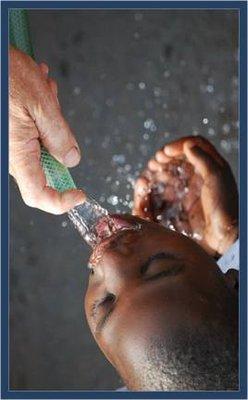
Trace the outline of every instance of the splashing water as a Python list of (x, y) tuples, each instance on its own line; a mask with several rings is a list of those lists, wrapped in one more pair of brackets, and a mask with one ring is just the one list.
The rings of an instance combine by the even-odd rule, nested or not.
[(75, 207), (68, 212), (68, 216), (71, 221), (80, 234), (89, 246), (93, 247), (97, 244), (98, 240), (98, 235), (96, 229), (98, 222), (104, 217), (110, 218), (107, 210), (100, 206), (95, 200), (88, 196), (85, 202)]
[(141, 229), (141, 224), (137, 223), (134, 223), (122, 218), (121, 216), (109, 215), (107, 210), (100, 206), (95, 200), (90, 197), (87, 197), (86, 201), (78, 206), (75, 207), (68, 212), (68, 216), (74, 226), (78, 231), (80, 235), (86, 242), (90, 246), (94, 249), (96, 245), (100, 244), (102, 240), (106, 239), (120, 231), (129, 230), (137, 230)]

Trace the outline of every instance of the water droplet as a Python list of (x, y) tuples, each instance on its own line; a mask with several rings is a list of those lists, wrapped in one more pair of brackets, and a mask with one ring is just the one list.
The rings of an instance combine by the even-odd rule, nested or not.
[(67, 221), (63, 221), (61, 224), (61, 225), (63, 228), (67, 227), (68, 223)]
[(149, 140), (149, 134), (148, 133), (144, 133), (143, 136), (144, 140)]
[(214, 129), (211, 127), (208, 129), (208, 135), (210, 136), (214, 136), (216, 134)]
[(139, 89), (144, 90), (146, 88), (146, 84), (144, 82), (140, 82), (138, 86), (139, 86)]
[(230, 133), (231, 129), (230, 125), (227, 123), (225, 123), (222, 127), (223, 133), (226, 134)]
[(203, 118), (202, 122), (204, 123), (202, 124), (206, 124), (205, 125), (209, 123), (209, 122), (208, 118)]
[(154, 119), (148, 118), (144, 123), (144, 128), (148, 130), (155, 131), (157, 130), (155, 129), (157, 129), (155, 124), (153, 120)]
[(198, 234), (200, 233), (194, 232), (192, 236), (193, 239), (198, 240), (202, 240), (202, 235)]
[(77, 96), (81, 93), (81, 88), (79, 86), (75, 86), (73, 90), (73, 94)]
[(157, 97), (159, 97), (161, 94), (161, 88), (157, 87), (155, 87), (153, 93), (154, 91), (154, 96)]
[(193, 128), (192, 133), (193, 136), (198, 136), (199, 134), (199, 130), (197, 128)]
[(220, 144), (222, 149), (227, 153), (230, 153), (231, 151), (231, 145), (230, 141), (225, 140), (221, 140)]
[(113, 205), (113, 206), (117, 205), (119, 201), (118, 196), (114, 195), (111, 195), (107, 200), (109, 204)]
[(130, 201), (129, 204), (129, 208), (132, 209), (133, 205), (133, 201)]
[(213, 93), (214, 91), (214, 86), (209, 84), (209, 85), (206, 86), (206, 91), (209, 93)]
[(128, 172), (131, 170), (131, 165), (130, 164), (126, 164), (124, 168), (125, 171)]
[(117, 155), (113, 155), (112, 159), (115, 164), (124, 164), (125, 162), (125, 155), (123, 154), (115, 154)]
[(167, 70), (163, 72), (165, 73), (163, 74), (165, 78), (168, 78), (170, 76), (170, 72), (171, 71)]

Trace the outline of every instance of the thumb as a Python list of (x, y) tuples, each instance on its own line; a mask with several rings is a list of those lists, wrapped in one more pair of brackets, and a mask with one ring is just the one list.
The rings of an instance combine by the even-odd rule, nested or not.
[(37, 107), (33, 110), (34, 116), (34, 120), (39, 132), (41, 142), (44, 146), (59, 162), (68, 167), (76, 166), (79, 162), (81, 157), (79, 147), (75, 138), (68, 124), (61, 113), (60, 107), (52, 91), (47, 82), (43, 82), (47, 87), (45, 99), (39, 99), (39, 107)]
[(219, 166), (213, 157), (210, 155), (200, 147), (196, 145), (193, 145), (189, 143), (185, 143), (184, 148), (184, 153), (186, 156), (189, 162), (194, 166), (196, 170), (202, 177), (204, 179), (211, 175), (215, 174), (218, 170)]

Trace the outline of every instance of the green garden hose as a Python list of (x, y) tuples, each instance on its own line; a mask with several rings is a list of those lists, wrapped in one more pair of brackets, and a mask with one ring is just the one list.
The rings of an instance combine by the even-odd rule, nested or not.
[[(9, 16), (9, 31), (10, 35), (9, 39), (11, 44), (15, 47), (21, 50), (33, 58), (34, 58), (34, 54), (32, 45), (30, 37), (29, 29), (28, 18), (26, 10), (20, 9), (11, 9)], [(70, 189), (77, 188), (68, 169), (60, 163), (52, 156), (47, 152), (45, 148), (42, 148), (41, 155), (41, 163), (46, 176), (47, 182), (48, 185), (61, 192)]]

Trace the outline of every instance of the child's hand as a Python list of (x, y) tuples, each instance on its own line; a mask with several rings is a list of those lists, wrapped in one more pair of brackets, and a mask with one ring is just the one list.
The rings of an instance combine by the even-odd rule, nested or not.
[[(222, 255), (235, 240), (238, 234), (238, 194), (236, 184), (231, 170), (228, 164), (208, 141), (201, 137), (186, 137), (169, 144), (155, 154), (155, 159), (150, 160), (147, 168), (136, 183), (135, 189), (133, 213), (141, 217), (156, 220), (154, 201), (158, 201), (158, 191), (155, 197), (152, 188), (154, 184), (164, 184), (164, 190), (159, 195), (161, 201), (173, 203), (181, 184), (180, 180), (170, 173), (169, 165), (184, 163), (187, 181), (187, 193), (182, 200), (183, 212), (186, 217), (180, 226), (176, 226), (177, 231), (185, 231), (190, 230), (196, 240), (211, 254), (218, 253)], [(201, 240), (198, 239), (200, 232)]]

